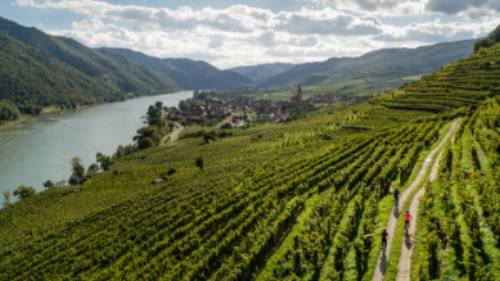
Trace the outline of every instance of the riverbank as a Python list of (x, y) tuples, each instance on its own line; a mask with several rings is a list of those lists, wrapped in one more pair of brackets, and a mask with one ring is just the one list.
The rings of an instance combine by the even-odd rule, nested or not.
[(158, 101), (169, 107), (178, 106), (179, 102), (192, 97), (192, 92), (181, 92), (162, 95), (141, 97), (124, 101), (81, 107), (77, 110), (50, 111), (38, 116), (23, 116), (19, 121), (6, 123), (0, 130), (0, 142), (2, 146), (0, 150), (0, 192), (14, 189), (21, 184), (32, 186), (38, 190), (43, 190), (43, 182), (49, 179), (53, 181), (67, 180), (71, 172), (70, 159), (76, 156), (80, 157), (85, 167), (95, 162), (96, 153), (100, 152), (109, 155), (113, 154), (119, 145), (124, 145), (133, 142), (133, 137), (138, 129), (144, 126), (142, 117), (146, 114), (148, 107)]
[(4, 121), (0, 122), (0, 130), (5, 129), (11, 128), (15, 126), (20, 122), (24, 121), (29, 118), (31, 118), (30, 116), (26, 115), (21, 115), (17, 120), (11, 121)]
[[(45, 107), (43, 107), (41, 113), (37, 115), (22, 114), (17, 120), (11, 121), (0, 121), (0, 130), (2, 129), (11, 128), (15, 126), (19, 123), (28, 120), (32, 118), (43, 117), (71, 112), (76, 112), (83, 109), (100, 105), (111, 104), (122, 102), (124, 102), (135, 99), (150, 97), (160, 96), (179, 93), (179, 92), (169, 92), (165, 93), (161, 93), (150, 95), (140, 95), (138, 96), (132, 95), (123, 100), (118, 100), (109, 102), (105, 102), (87, 105), (77, 105), (77, 107), (72, 109), (64, 109), (53, 105)], [(179, 91), (182, 92), (186, 91)]]

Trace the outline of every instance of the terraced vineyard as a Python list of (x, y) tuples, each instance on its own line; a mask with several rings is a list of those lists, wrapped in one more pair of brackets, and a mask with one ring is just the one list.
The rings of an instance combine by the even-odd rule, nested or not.
[(437, 182), (431, 185), (426, 195), (420, 212), (422, 219), (418, 235), (417, 253), (413, 258), (413, 266), (412, 276), (414, 280), (424, 280), (446, 278), (455, 280), (468, 278), (470, 280), (496, 280), (500, 275), (500, 230), (498, 222), (500, 221), (499, 202), (499, 152), (500, 139), (498, 134), (499, 124), (500, 100), (498, 97), (482, 103), (476, 112), (466, 119), (455, 140), (445, 151), (446, 156), (440, 172), (441, 176)]
[(451, 64), (431, 75), (424, 77), (419, 81), (403, 88), (388, 97), (384, 97), (386, 106), (393, 108), (423, 110), (434, 112), (441, 112), (446, 110), (475, 104), (489, 97), (497, 95), (500, 91), (500, 63), (498, 59), (500, 55), (500, 45), (498, 44), (490, 48), (480, 50), (471, 57)]
[[(499, 104), (498, 91), (500, 56), (500, 45), (496, 45), (403, 89), (400, 93), (371, 102), (339, 108), (333, 106), (320, 108), (303, 118), (284, 124), (267, 124), (235, 131), (233, 136), (204, 145), (199, 138), (185, 138), (174, 146), (165, 146), (138, 152), (117, 160), (110, 171), (93, 176), (81, 186), (53, 189), (0, 210), (0, 280), (370, 280), (375, 272), (380, 249), (380, 234), (392, 212), (392, 189), (405, 190), (420, 171), (425, 157), (444, 138), (453, 120), (462, 119), (462, 125), (452, 145), (447, 149), (439, 180), (429, 186), (422, 205), (418, 236), (412, 264), (413, 279), (427, 280), (444, 277), (472, 280), (495, 280), (500, 274), (497, 268), (499, 255), (498, 203)], [(177, 171), (161, 184), (151, 183), (171, 167)], [(194, 165), (197, 157), (203, 157), (205, 165), (202, 170)], [(393, 250), (388, 265), (396, 263), (399, 252)], [(487, 69), (477, 68), (485, 61), (493, 62)]]

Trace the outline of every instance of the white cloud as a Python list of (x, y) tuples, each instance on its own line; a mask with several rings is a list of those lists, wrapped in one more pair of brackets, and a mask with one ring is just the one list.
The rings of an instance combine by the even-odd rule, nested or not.
[(308, 2), (321, 7), (333, 7), (340, 10), (353, 12), (357, 12), (361, 11), (367, 14), (385, 16), (408, 14), (423, 14), (425, 11), (425, 5), (428, 0), (299, 0), (297, 1)]
[[(388, 0), (298, 0), (322, 5), (313, 7), (309, 6), (293, 11), (278, 11), (236, 4), (217, 9), (212, 7), (196, 8), (186, 7), (175, 8), (112, 4), (104, 1), (90, 0), (16, 0), (17, 5), (30, 8), (66, 11), (80, 16), (81, 20), (75, 20), (72, 25), (62, 29), (46, 31), (54, 34), (70, 36), (88, 45), (97, 47), (104, 46), (130, 48), (160, 57), (188, 57), (207, 60), (221, 67), (278, 61), (285, 62), (300, 62), (326, 59), (335, 56), (354, 56), (382, 47), (411, 46), (481, 36), (499, 24), (499, 13), (486, 7), (473, 7), (455, 17), (425, 10), (428, 1), (439, 0), (408, 0), (404, 1)], [(425, 19), (414, 23), (414, 18)]]

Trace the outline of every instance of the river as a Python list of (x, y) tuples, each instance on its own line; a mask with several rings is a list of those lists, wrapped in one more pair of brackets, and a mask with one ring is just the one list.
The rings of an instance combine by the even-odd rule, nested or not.
[[(115, 151), (118, 145), (132, 143), (132, 138), (138, 128), (143, 127), (143, 118), (149, 105), (161, 100), (165, 106), (177, 106), (180, 101), (192, 97), (192, 92), (181, 92), (164, 95), (143, 97), (120, 102), (99, 105), (88, 107), (75, 111), (26, 119), (11, 127), (0, 128), (0, 193), (7, 191), (12, 191), (21, 184), (29, 185), (39, 190), (43, 189), (43, 183), (48, 179), (54, 181), (67, 180), (70, 174), (70, 159), (75, 156), (80, 157), (85, 167), (94, 162), (96, 151), (111, 155)], [(0, 194), (0, 203), (4, 200)]]

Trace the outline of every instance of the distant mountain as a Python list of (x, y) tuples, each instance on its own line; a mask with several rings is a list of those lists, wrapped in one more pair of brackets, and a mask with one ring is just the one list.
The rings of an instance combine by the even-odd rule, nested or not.
[(229, 70), (240, 74), (248, 78), (258, 85), (262, 83), (271, 77), (279, 74), (289, 70), (295, 65), (287, 63), (270, 63), (268, 64), (264, 64), (248, 66), (242, 66), (229, 69)]
[(180, 86), (185, 89), (195, 90), (200, 89), (238, 89), (252, 87), (254, 86), (254, 82), (244, 76), (232, 71), (226, 70), (221, 70), (203, 61), (197, 61), (189, 59), (177, 59), (169, 58), (163, 59), (150, 56), (133, 50), (116, 48), (104, 48), (100, 50), (105, 53), (119, 55), (125, 57), (133, 62), (145, 65), (171, 78)]
[(334, 58), (321, 62), (308, 63), (297, 65), (284, 72), (271, 77), (259, 85), (261, 87), (281, 87), (301, 83), (308, 85), (311, 84), (326, 83), (333, 84), (343, 82), (347, 80), (382, 78), (376, 81), (400, 79), (410, 76), (420, 75), (429, 73), (448, 63), (461, 59), (473, 53), (474, 40), (467, 40), (465, 41), (452, 42), (420, 47), (413, 49), (404, 48), (384, 49), (371, 52), (356, 58)]
[(0, 17), (0, 99), (13, 101), (23, 112), (39, 111), (41, 107), (52, 105), (62, 107), (73, 107), (77, 105), (97, 103), (124, 99), (129, 93), (140, 95), (169, 92), (180, 88), (167, 76), (156, 72), (146, 66), (134, 63), (121, 56), (114, 55), (89, 48), (72, 39), (68, 38), (49, 35), (35, 28), (29, 28)]

